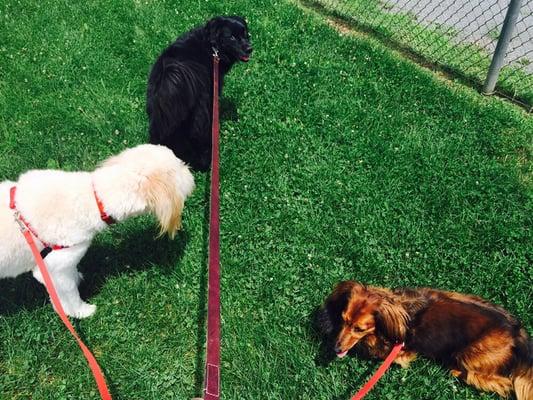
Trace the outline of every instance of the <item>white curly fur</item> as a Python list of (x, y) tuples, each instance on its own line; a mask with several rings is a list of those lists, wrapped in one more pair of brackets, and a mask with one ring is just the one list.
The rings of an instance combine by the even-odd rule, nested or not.
[(163, 146), (144, 144), (124, 151), (105, 161), (94, 172), (68, 172), (56, 170), (32, 170), (22, 174), (17, 182), (5, 181), (0, 183), (0, 278), (14, 277), (25, 272), (32, 271), (35, 278), (42, 283), (42, 277), (9, 207), (9, 191), (12, 186), (17, 185), (16, 202), (17, 208), (43, 241), (70, 247), (53, 251), (44, 259), (47, 265), (65, 312), (72, 317), (81, 318), (88, 317), (95, 312), (96, 306), (85, 303), (79, 296), (78, 285), (81, 277), (76, 267), (88, 249), (95, 234), (108, 227), (101, 218), (93, 192), (93, 184), (104, 205), (106, 212), (118, 222), (137, 215), (153, 213), (158, 220), (162, 233), (168, 233), (172, 238), (180, 226), (184, 202), (194, 188), (194, 178), (186, 165), (174, 155), (172, 151)]

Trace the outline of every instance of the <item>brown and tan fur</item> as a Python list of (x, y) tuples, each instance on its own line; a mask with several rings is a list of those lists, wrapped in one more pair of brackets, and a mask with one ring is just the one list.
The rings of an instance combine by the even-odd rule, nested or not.
[(419, 354), (437, 361), (449, 368), (453, 375), (482, 390), (495, 392), (504, 397), (514, 391), (518, 400), (533, 400), (533, 347), (527, 334), (516, 319), (503, 309), (479, 297), (427, 288), (393, 290), (365, 285), (352, 281), (346, 281), (338, 284), (323, 306), (320, 318), (325, 332), (335, 336), (335, 351), (340, 357), (355, 346), (366, 355), (383, 359), (387, 356), (395, 343), (404, 342), (405, 346), (394, 362), (406, 368)]

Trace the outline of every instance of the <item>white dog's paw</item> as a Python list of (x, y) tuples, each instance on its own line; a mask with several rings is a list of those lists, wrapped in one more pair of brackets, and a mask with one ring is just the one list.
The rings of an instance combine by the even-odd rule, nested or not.
[(86, 318), (91, 316), (95, 313), (96, 309), (96, 305), (94, 305), (83, 302), (81, 305), (74, 310), (65, 310), (65, 311), (70, 317), (81, 319)]

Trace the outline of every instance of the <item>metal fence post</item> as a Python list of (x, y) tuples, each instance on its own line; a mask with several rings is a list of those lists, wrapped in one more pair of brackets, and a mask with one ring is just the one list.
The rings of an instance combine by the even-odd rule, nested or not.
[(482, 92), (487, 95), (493, 93), (497, 82), (500, 71), (503, 65), (504, 60), (516, 23), (520, 10), (521, 0), (510, 0), (508, 8), (502, 27), (497, 44), (487, 75)]

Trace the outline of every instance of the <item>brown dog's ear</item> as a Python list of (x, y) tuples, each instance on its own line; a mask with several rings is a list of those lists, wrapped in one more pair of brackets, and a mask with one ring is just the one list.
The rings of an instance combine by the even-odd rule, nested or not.
[(375, 313), (376, 327), (376, 332), (384, 335), (388, 339), (395, 343), (404, 342), (407, 330), (407, 325), (410, 319), (406, 310), (399, 304), (390, 299), (384, 298), (380, 303)]
[(320, 332), (324, 335), (328, 336), (331, 335), (336, 335), (340, 328), (343, 322), (342, 319), (342, 313), (346, 307), (351, 296), (352, 291), (358, 284), (353, 281), (344, 281), (337, 284), (332, 292), (325, 301), (323, 305), (318, 312), (316, 321)]
[(353, 289), (359, 286), (361, 286), (360, 284), (354, 281), (350, 280), (346, 281), (342, 281), (337, 284), (334, 289), (332, 293), (329, 297), (328, 300), (332, 300), (338, 297), (342, 297), (347, 295), (351, 293)]

